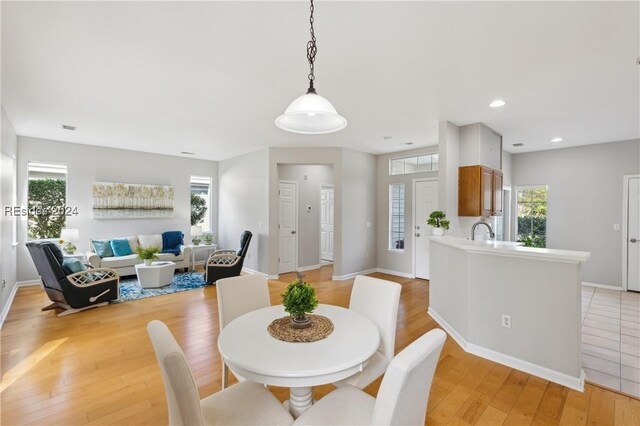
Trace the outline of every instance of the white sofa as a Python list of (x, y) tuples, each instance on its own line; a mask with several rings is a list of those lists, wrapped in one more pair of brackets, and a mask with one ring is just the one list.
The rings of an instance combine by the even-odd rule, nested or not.
[[(120, 276), (135, 275), (135, 265), (143, 263), (135, 252), (137, 247), (141, 246), (145, 248), (152, 247), (158, 247), (162, 248), (162, 234), (153, 234), (151, 235), (143, 235), (124, 237), (119, 238), (127, 238), (133, 254), (124, 256), (100, 258), (95, 252), (91, 251), (86, 253), (87, 262), (96, 268), (107, 268), (114, 269)], [(171, 253), (158, 253), (157, 256), (160, 261), (173, 261), (176, 265), (176, 270), (182, 268), (189, 268), (191, 260), (191, 249), (183, 244), (180, 248), (180, 254), (177, 256)], [(93, 249), (91, 242), (89, 246)]]

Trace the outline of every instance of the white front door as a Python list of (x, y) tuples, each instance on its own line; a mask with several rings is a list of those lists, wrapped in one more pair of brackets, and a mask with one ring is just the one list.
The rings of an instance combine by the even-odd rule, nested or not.
[(628, 191), (627, 239), (627, 286), (628, 290), (640, 291), (640, 177), (629, 178)]
[(322, 187), (321, 190), (320, 231), (320, 254), (321, 260), (333, 261), (334, 231), (334, 187)]
[(438, 195), (437, 191), (438, 185), (438, 181), (414, 181), (415, 192), (414, 209), (414, 224), (415, 248), (414, 252), (415, 258), (415, 278), (430, 279), (429, 256), (429, 243), (428, 238), (432, 233), (432, 229), (426, 222), (431, 212), (437, 209), (437, 203)]
[(278, 273), (285, 273), (297, 270), (297, 188), (296, 183), (279, 181), (279, 226), (278, 234), (279, 242), (279, 252)]

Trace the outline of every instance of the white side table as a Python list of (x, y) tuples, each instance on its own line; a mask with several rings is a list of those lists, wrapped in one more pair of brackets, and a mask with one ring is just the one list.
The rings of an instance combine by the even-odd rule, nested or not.
[(171, 284), (175, 269), (175, 262), (163, 261), (161, 262), (154, 262), (149, 266), (145, 265), (144, 263), (135, 265), (136, 274), (142, 288), (159, 288)]
[[(195, 268), (195, 257), (196, 251), (204, 249), (208, 250), (207, 251), (207, 259), (210, 255), (211, 251), (216, 251), (217, 249), (217, 245), (215, 244), (201, 244), (197, 245), (191, 244), (186, 245), (191, 249), (191, 270), (192, 272)], [(205, 263), (205, 267), (206, 269), (206, 265)]]

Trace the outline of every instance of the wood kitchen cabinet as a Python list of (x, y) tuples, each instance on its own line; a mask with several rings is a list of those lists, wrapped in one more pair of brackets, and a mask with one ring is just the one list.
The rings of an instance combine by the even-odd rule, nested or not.
[(501, 171), (478, 165), (459, 167), (458, 210), (458, 216), (497, 216), (502, 215), (503, 207), (503, 198), (502, 193), (503, 179), (503, 175)]

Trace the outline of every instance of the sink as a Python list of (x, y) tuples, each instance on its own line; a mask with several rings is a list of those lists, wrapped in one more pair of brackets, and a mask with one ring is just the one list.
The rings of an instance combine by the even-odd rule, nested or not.
[(485, 245), (497, 247), (502, 246), (510, 246), (508, 247), (522, 246), (525, 244), (521, 242), (506, 241), (496, 240), (473, 240), (473, 241), (469, 238), (466, 239), (470, 242), (471, 242), (475, 243), (479, 245)]

